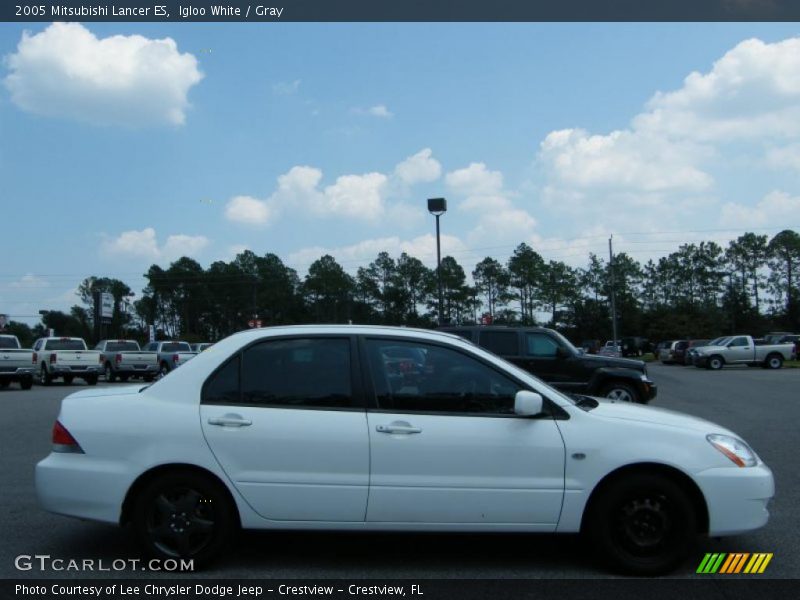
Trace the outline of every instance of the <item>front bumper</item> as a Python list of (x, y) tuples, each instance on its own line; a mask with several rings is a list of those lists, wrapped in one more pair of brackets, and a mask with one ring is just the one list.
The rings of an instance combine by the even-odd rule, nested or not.
[(658, 389), (657, 385), (653, 381), (649, 380), (641, 380), (638, 386), (638, 389), (640, 396), (645, 402), (649, 402), (657, 397)]
[(706, 500), (709, 516), (709, 535), (714, 536), (734, 535), (756, 529), (765, 525), (769, 519), (768, 504), (775, 492), (773, 473), (765, 464), (761, 463), (753, 467), (740, 468), (736, 467), (714, 468), (703, 471), (695, 475), (695, 479)]

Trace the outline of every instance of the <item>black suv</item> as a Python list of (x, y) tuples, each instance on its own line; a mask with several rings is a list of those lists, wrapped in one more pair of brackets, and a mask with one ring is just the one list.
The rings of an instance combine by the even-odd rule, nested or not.
[(611, 398), (645, 404), (657, 396), (657, 388), (647, 375), (645, 363), (637, 360), (588, 355), (578, 350), (563, 336), (554, 330), (543, 328), (518, 328), (494, 326), (447, 326), (439, 330), (458, 335), (500, 356), (563, 391)]

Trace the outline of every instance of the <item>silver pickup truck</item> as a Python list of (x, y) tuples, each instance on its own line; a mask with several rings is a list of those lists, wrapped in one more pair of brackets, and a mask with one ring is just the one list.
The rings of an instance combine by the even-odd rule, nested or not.
[(17, 382), (24, 391), (32, 388), (35, 368), (32, 350), (22, 349), (17, 337), (13, 335), (0, 335), (0, 388), (6, 388), (13, 382)]
[(742, 364), (752, 366), (761, 366), (765, 368), (778, 369), (782, 367), (784, 361), (792, 359), (794, 352), (793, 344), (768, 344), (758, 342), (748, 335), (726, 337), (716, 341), (715, 345), (697, 347), (694, 359), (695, 366), (717, 370), (726, 365)]
[(133, 377), (141, 377), (147, 382), (152, 381), (159, 372), (159, 364), (157, 352), (142, 351), (135, 340), (102, 340), (93, 348), (100, 352), (100, 360), (107, 382), (113, 382), (118, 379), (124, 382)]
[(146, 351), (156, 352), (158, 356), (159, 369), (162, 375), (166, 375), (172, 370), (176, 368), (195, 357), (198, 353), (191, 350), (190, 344), (184, 341), (164, 341), (160, 342), (151, 342), (144, 347)]
[(38, 339), (33, 346), (34, 355), (33, 362), (37, 365), (40, 375), (40, 380), (43, 385), (50, 385), (54, 379), (61, 377), (67, 385), (71, 384), (75, 377), (82, 378), (89, 385), (96, 385), (101, 371), (99, 360), (100, 352), (88, 350), (84, 340), (76, 337), (48, 337)]

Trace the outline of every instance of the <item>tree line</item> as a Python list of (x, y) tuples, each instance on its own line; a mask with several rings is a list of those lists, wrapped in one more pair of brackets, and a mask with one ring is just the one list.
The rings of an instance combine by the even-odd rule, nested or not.
[[(469, 275), (452, 255), (441, 260), (443, 318), (450, 323), (471, 323), (489, 320), (496, 324), (554, 326), (578, 343), (584, 339), (609, 339), (611, 335), (610, 300), (612, 271), (619, 336), (642, 336), (654, 340), (682, 337), (709, 337), (732, 332), (762, 333), (772, 329), (800, 331), (800, 234), (787, 229), (772, 237), (747, 232), (723, 247), (713, 241), (683, 244), (667, 256), (641, 264), (623, 251), (613, 257), (613, 269), (606, 258), (590, 252), (586, 266), (578, 269), (558, 260), (547, 260), (528, 244), (520, 243), (505, 263), (489, 256), (479, 262)], [(145, 274), (147, 282), (140, 298), (132, 301), (132, 289), (118, 278), (88, 277), (77, 289), (82, 305), (74, 305), (69, 313), (54, 311), (43, 315), (43, 324), (33, 328), (13, 322), (6, 328), (28, 341), (52, 327), (60, 335), (77, 335), (93, 341), (95, 332), (91, 308), (93, 292), (102, 291), (114, 294), (114, 317), (101, 333), (110, 337), (147, 338), (147, 326), (154, 323), (160, 338), (179, 338), (191, 341), (214, 341), (248, 327), (249, 321), (259, 318), (264, 326), (305, 323), (355, 323), (436, 327), (439, 295), (437, 272), (406, 252), (395, 258), (384, 252), (351, 275), (329, 254), (314, 261), (303, 278), (272, 252), (261, 256), (246, 250), (229, 262), (217, 261), (205, 268), (189, 257), (179, 258), (166, 269), (153, 264)]]

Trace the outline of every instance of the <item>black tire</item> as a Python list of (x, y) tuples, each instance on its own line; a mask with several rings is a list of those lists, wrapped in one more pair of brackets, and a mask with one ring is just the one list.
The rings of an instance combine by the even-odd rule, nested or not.
[(32, 388), (33, 384), (33, 378), (32, 376), (30, 377), (26, 377), (20, 380), (20, 386), (22, 390), (29, 390)]
[(90, 375), (84, 378), (84, 379), (87, 385), (92, 386), (93, 386), (97, 385), (98, 381), (98, 375)]
[(7, 380), (4, 380), (0, 381), (0, 389), (5, 389), (9, 387), (10, 383), (11, 382)]
[(73, 383), (74, 377), (75, 376), (69, 375), (65, 375), (63, 378), (63, 380), (66, 385), (70, 385)]
[(162, 362), (160, 366), (160, 373), (162, 377), (167, 375), (170, 371), (170, 369), (167, 363), (166, 362)]
[(778, 354), (772, 354), (767, 357), (765, 361), (765, 367), (771, 369), (780, 369), (783, 364), (783, 357)]
[(707, 364), (707, 368), (711, 370), (718, 370), (722, 369), (725, 363), (723, 358), (719, 356), (715, 355), (708, 358)]
[(670, 572), (684, 562), (693, 548), (697, 534), (697, 518), (689, 496), (676, 482), (657, 474), (636, 473), (615, 479), (600, 490), (587, 510), (584, 532), (589, 538), (598, 556), (613, 569), (630, 574), (650, 576)]
[(194, 472), (171, 471), (158, 476), (143, 487), (134, 501), (132, 521), (135, 534), (145, 554), (159, 559), (174, 558), (194, 559), (195, 565), (206, 565), (226, 549), (238, 527), (235, 508), (223, 487), (211, 478)]
[(639, 402), (639, 396), (635, 389), (630, 385), (626, 383), (618, 381), (614, 381), (603, 386), (600, 393), (601, 396), (624, 402), (630, 402), (632, 403)]
[(116, 380), (116, 376), (114, 373), (110, 363), (106, 363), (104, 369), (105, 377), (107, 382), (112, 383)]
[(48, 373), (47, 369), (44, 363), (42, 363), (40, 372), (40, 376), (41, 384), (45, 386), (51, 385), (53, 380), (52, 376)]

